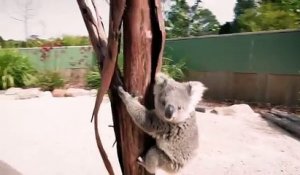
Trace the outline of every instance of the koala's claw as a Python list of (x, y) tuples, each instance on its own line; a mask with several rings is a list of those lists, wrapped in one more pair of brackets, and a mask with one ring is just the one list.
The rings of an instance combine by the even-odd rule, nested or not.
[(144, 163), (144, 159), (143, 161), (142, 157), (138, 157), (137, 162), (139, 165), (144, 166), (145, 164)]
[(138, 100), (141, 100), (143, 97), (139, 95), (137, 96), (133, 96), (132, 95), (133, 99), (140, 101)]
[(119, 86), (118, 89), (119, 92), (124, 93), (125, 92), (122, 86)]
[(118, 93), (120, 97), (124, 96), (125, 92), (125, 91), (122, 86), (119, 86), (118, 89)]

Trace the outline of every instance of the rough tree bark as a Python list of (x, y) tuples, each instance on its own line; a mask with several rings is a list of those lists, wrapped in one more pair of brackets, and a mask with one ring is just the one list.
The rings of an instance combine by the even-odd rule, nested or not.
[[(103, 26), (101, 22), (100, 12), (93, 2), (94, 9), (97, 17), (97, 22), (93, 17), (91, 12), (83, 0), (77, 0), (79, 6), (85, 23), (89, 33), (94, 50), (98, 59), (102, 80), (102, 85), (98, 92), (93, 115), (96, 118), (94, 122), (97, 145), (109, 174), (114, 174), (112, 168), (104, 150), (98, 133), (97, 120), (97, 114), (104, 94), (109, 88), (113, 118), (117, 144), (117, 150), (122, 172), (125, 175), (142, 175), (147, 174), (145, 170), (136, 163), (138, 157), (154, 143), (152, 139), (140, 131), (131, 120), (120, 100), (117, 94), (116, 87), (123, 84), (125, 89), (130, 92), (143, 97), (141, 101), (149, 108), (153, 108), (153, 86), (155, 73), (160, 70), (165, 39), (164, 21), (162, 16), (160, 0), (150, 0), (146, 1), (136, 0), (110, 0), (110, 17), (108, 43), (103, 36)], [(122, 77), (116, 63), (120, 45), (119, 41), (121, 32), (120, 31), (122, 23), (124, 32), (124, 77)]]
[[(127, 91), (136, 95), (145, 97), (140, 101), (143, 103), (149, 108), (153, 108), (152, 86), (154, 78), (155, 72), (160, 69), (162, 48), (164, 43), (164, 29), (160, 6), (160, 1), (156, 1), (152, 0), (148, 1), (134, 0), (126, 0), (126, 9), (123, 20), (124, 34), (124, 55), (125, 61), (124, 66), (124, 84)], [(143, 153), (154, 143), (152, 139), (143, 133), (136, 127), (123, 108), (122, 108), (124, 112), (122, 114), (122, 120), (120, 121), (121, 141), (122, 145), (129, 145), (122, 147), (124, 171), (125, 175), (145, 174), (144, 170), (136, 164), (137, 157)]]

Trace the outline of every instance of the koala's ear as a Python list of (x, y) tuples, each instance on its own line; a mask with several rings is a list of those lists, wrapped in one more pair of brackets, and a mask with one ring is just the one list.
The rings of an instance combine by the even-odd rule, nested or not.
[(187, 83), (187, 90), (189, 95), (196, 99), (201, 100), (202, 97), (204, 92), (207, 90), (207, 86), (206, 88), (201, 82), (195, 81), (190, 81), (188, 82)]
[(156, 73), (155, 80), (157, 85), (164, 85), (168, 82), (167, 81), (171, 79), (169, 76), (161, 72), (157, 72), (159, 73)]

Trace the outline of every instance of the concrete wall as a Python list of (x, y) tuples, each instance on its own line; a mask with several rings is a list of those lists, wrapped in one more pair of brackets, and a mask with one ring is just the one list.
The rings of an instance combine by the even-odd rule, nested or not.
[(285, 75), (271, 74), (259, 73), (261, 74), (253, 73), (245, 73), (223, 72), (203, 72), (187, 71), (187, 80), (197, 80), (203, 82), (209, 89), (205, 95), (205, 98), (211, 99), (224, 100), (242, 100), (248, 102), (259, 102), (275, 104), (282, 104), (290, 106), (299, 105), (300, 95), (300, 76), (296, 75)]

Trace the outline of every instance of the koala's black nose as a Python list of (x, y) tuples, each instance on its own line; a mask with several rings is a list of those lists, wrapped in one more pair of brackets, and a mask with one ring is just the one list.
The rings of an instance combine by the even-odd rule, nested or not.
[(175, 111), (175, 107), (171, 105), (168, 105), (165, 110), (165, 117), (170, 119)]

